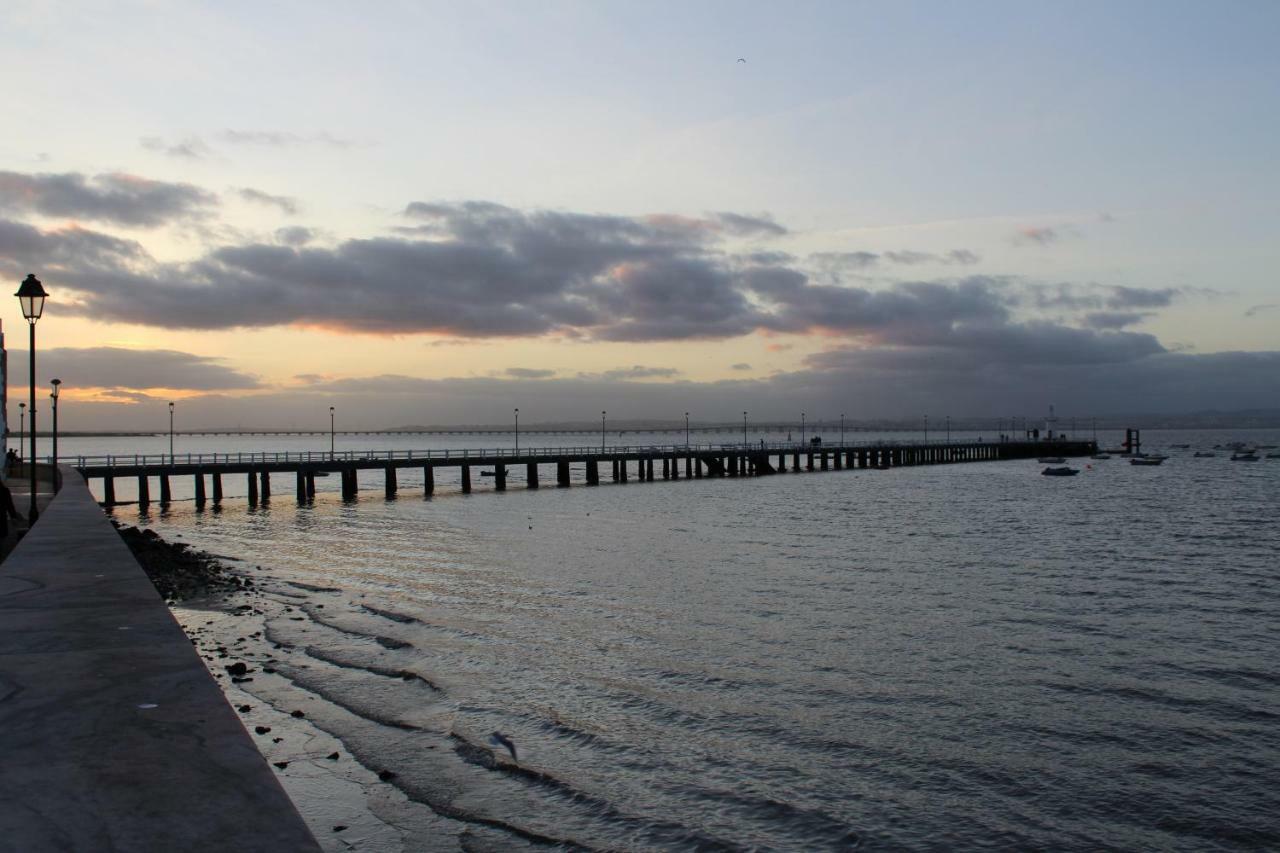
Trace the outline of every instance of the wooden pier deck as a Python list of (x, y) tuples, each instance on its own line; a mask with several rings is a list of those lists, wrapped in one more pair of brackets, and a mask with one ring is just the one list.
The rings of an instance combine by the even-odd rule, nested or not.
[(160, 505), (172, 501), (171, 478), (192, 477), (196, 505), (223, 502), (223, 476), (245, 476), (250, 506), (272, 499), (272, 476), (293, 477), (293, 492), (299, 503), (314, 499), (316, 476), (339, 474), (343, 499), (354, 499), (360, 491), (359, 474), (363, 471), (382, 471), (384, 492), (389, 498), (398, 494), (398, 473), (407, 469), (421, 469), (425, 495), (434, 493), (437, 470), (458, 469), (463, 494), (471, 492), (475, 468), (492, 477), (494, 490), (504, 491), (512, 477), (520, 477), (527, 489), (541, 486), (544, 466), (554, 470), (552, 482), (560, 488), (572, 486), (571, 468), (586, 471), (581, 484), (595, 486), (607, 475), (614, 483), (712, 477), (750, 477), (791, 472), (887, 468), (1057, 456), (1078, 457), (1097, 452), (1092, 441), (1002, 441), (996, 442), (886, 442), (831, 445), (780, 443), (614, 447), (563, 447), (450, 450), (342, 452), (297, 451), (209, 454), (77, 457), (72, 464), (87, 480), (102, 479), (103, 505), (116, 505), (115, 483), (120, 478), (137, 478), (137, 503), (145, 508), (152, 502), (151, 480), (158, 480)]

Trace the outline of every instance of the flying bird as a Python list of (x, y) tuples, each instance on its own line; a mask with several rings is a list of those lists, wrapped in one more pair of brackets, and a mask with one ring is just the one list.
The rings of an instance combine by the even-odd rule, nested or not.
[(512, 740), (498, 731), (494, 731), (490, 737), (490, 743), (496, 746), (501, 746), (506, 748), (510, 753), (513, 760), (518, 762), (516, 746)]
[(737, 61), (742, 63), (746, 63), (746, 62), (745, 58), (738, 58), (738, 60)]

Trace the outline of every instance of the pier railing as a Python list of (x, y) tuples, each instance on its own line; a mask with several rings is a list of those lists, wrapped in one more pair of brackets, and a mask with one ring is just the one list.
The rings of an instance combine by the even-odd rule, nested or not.
[(972, 440), (955, 439), (949, 440), (870, 440), (812, 444), (808, 442), (755, 442), (691, 444), (521, 447), (403, 450), (353, 450), (257, 451), (241, 452), (80, 455), (75, 457), (74, 468), (90, 468), (193, 465), (219, 465), (351, 462), (452, 460), (565, 456), (578, 457), (642, 454), (649, 455), (756, 451), (798, 453), (816, 452), (865, 447), (908, 447), (976, 444)]

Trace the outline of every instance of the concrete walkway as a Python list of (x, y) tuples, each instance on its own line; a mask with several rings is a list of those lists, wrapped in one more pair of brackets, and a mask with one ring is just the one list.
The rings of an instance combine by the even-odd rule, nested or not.
[(316, 851), (320, 849), (208, 671), (141, 569), (75, 472), (64, 468), (64, 487), (0, 567), (0, 851), (287, 851)]

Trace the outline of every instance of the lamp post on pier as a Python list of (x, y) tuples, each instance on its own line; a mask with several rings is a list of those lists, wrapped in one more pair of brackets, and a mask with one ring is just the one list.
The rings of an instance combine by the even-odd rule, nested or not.
[(20, 429), (19, 444), (18, 449), (20, 455), (23, 450), (23, 446), (25, 442), (25, 422), (26, 402), (19, 402), (18, 406), (20, 410)]
[(168, 404), (169, 418), (169, 435), (170, 465), (173, 465), (175, 461), (174, 452), (174, 412), (175, 404), (171, 400)]
[(686, 430), (686, 447), (690, 446), (690, 431), (689, 412), (685, 412)]
[(514, 444), (515, 454), (518, 455), (519, 451), (519, 423), (518, 419), (519, 415), (519, 410), (518, 407), (514, 409)]
[(747, 434), (747, 420), (748, 412), (744, 410), (743, 415), (743, 442), (744, 446), (748, 443)]
[(924, 443), (928, 444), (928, 416), (927, 413), (924, 417)]
[(606, 445), (606, 418), (607, 412), (602, 409), (602, 452), (604, 452)]
[(333, 461), (335, 454), (335, 407), (330, 405), (329, 409), (331, 424), (331, 438), (330, 461)]
[(946, 417), (946, 441), (949, 445), (950, 441), (950, 418), (948, 414)]
[(844, 413), (841, 413), (840, 418), (840, 443), (843, 448), (845, 441), (845, 429), (844, 425), (845, 417)]
[(35, 327), (42, 313), (47, 294), (39, 280), (33, 274), (29, 274), (20, 285), (19, 291), (15, 294), (19, 299), (23, 315), (29, 324), (29, 406), (32, 424), (30, 439), (30, 505), (28, 521), (29, 526), (33, 526), (38, 519), (37, 498), (37, 477), (35, 464), (37, 452), (35, 392), (36, 358), (36, 346)]
[(805, 414), (803, 411), (801, 414), (801, 444), (803, 445), (805, 441)]
[(52, 452), (54, 473), (53, 477), (54, 487), (56, 493), (59, 480), (57, 472), (58, 460), (58, 403), (60, 392), (61, 379), (55, 378), (51, 380), (52, 389), (50, 395), (52, 402)]

